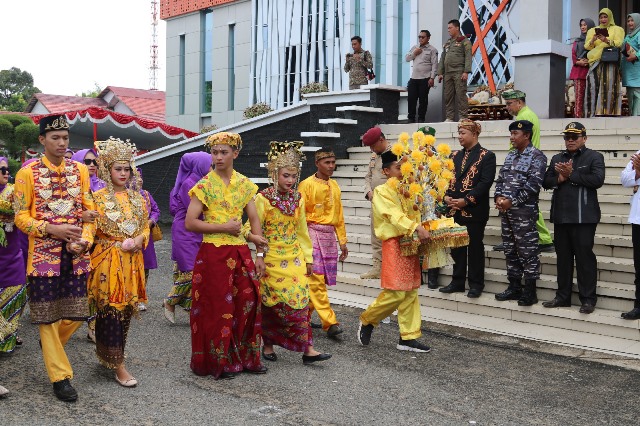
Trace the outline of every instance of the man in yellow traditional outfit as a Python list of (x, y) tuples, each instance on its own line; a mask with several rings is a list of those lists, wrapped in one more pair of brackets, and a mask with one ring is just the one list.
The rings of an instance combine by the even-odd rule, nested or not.
[(360, 343), (365, 346), (369, 345), (373, 329), (383, 319), (390, 315), (397, 309), (400, 332), (400, 339), (396, 349), (415, 352), (429, 352), (430, 348), (417, 340), (421, 335), (421, 315), (418, 297), (418, 290), (421, 284), (421, 268), (418, 254), (407, 256), (401, 255), (400, 238), (410, 236), (415, 232), (422, 243), (429, 239), (429, 232), (421, 224), (421, 213), (413, 209), (414, 201), (401, 195), (397, 189), (398, 179), (402, 177), (398, 157), (390, 151), (381, 154), (383, 171), (390, 178), (387, 182), (375, 188), (372, 205), (375, 234), (382, 242), (381, 294), (361, 315), (357, 337)]
[(69, 126), (64, 116), (50, 116), (41, 118), (39, 142), (44, 146), (44, 157), (24, 167), (17, 173), (14, 194), (15, 225), (29, 236), (29, 253), (27, 265), (29, 300), (32, 323), (39, 325), (40, 339), (45, 365), (56, 396), (61, 400), (70, 402), (77, 400), (77, 393), (70, 383), (73, 372), (64, 348), (68, 340), (89, 316), (89, 307), (87, 299), (87, 273), (90, 267), (88, 250), (94, 241), (95, 224), (82, 221), (83, 212), (95, 209), (90, 190), (89, 172), (85, 165), (65, 158), (69, 142)]
[[(299, 191), (304, 199), (309, 234), (313, 244), (313, 273), (309, 279), (310, 295), (309, 307), (311, 313), (315, 308), (322, 322), (322, 327), (327, 333), (328, 337), (334, 338), (343, 331), (330, 304), (326, 286), (336, 285), (337, 269), (337, 261), (343, 262), (348, 255), (346, 231), (341, 200), (341, 191), (336, 181), (331, 179), (336, 165), (336, 156), (330, 148), (322, 148), (315, 153), (315, 164), (317, 168), (317, 172), (300, 183)], [(338, 258), (336, 235), (342, 252)]]

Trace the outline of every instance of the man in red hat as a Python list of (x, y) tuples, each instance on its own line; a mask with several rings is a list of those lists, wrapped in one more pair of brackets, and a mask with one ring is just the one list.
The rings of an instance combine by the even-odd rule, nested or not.
[[(365, 177), (365, 198), (371, 202), (373, 195), (373, 190), (378, 186), (383, 184), (387, 181), (387, 177), (382, 171), (382, 164), (381, 155), (390, 150), (391, 146), (387, 140), (379, 127), (373, 127), (366, 132), (362, 137), (362, 141), (363, 145), (369, 147), (372, 152), (368, 171)], [(381, 241), (375, 236), (373, 224), (373, 215), (371, 215), (371, 242), (373, 257), (373, 265), (371, 269), (359, 277), (362, 279), (379, 279), (381, 270), (382, 246)]]

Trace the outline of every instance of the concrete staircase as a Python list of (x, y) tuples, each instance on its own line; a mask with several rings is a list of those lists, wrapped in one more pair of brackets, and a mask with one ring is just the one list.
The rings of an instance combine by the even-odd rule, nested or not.
[[(483, 295), (477, 299), (469, 299), (463, 292), (450, 295), (421, 287), (420, 296), (424, 318), (428, 320), (525, 338), (568, 345), (604, 352), (640, 358), (640, 321), (628, 321), (620, 319), (620, 313), (632, 309), (635, 290), (631, 227), (627, 222), (631, 190), (620, 185), (620, 172), (626, 166), (629, 156), (640, 148), (640, 118), (580, 119), (588, 130), (587, 146), (603, 153), (607, 167), (606, 183), (598, 192), (603, 218), (597, 229), (595, 247), (598, 263), (598, 305), (594, 314), (588, 315), (578, 313), (579, 302), (575, 282), (574, 287), (573, 307), (569, 308), (548, 309), (539, 304), (529, 307), (519, 307), (515, 301), (497, 302), (493, 294), (503, 291), (507, 284), (504, 254), (491, 251), (491, 246), (500, 242), (500, 221), (496, 211), (492, 210), (485, 237), (486, 286)], [(379, 292), (379, 280), (360, 280), (359, 275), (369, 269), (372, 263), (370, 240), (370, 203), (364, 199), (363, 188), (370, 152), (367, 148), (348, 148), (349, 158), (338, 162), (338, 168), (334, 175), (341, 187), (349, 244), (349, 257), (340, 267), (337, 286), (332, 292), (332, 301), (364, 308)], [(482, 122), (481, 145), (496, 153), (499, 169), (508, 151), (508, 121)], [(560, 134), (569, 120), (541, 120), (541, 146), (549, 158), (564, 148), (564, 142)], [(553, 299), (555, 293), (556, 253), (543, 253), (541, 257), (543, 275), (538, 284), (538, 296), (541, 301)], [(430, 124), (437, 129), (437, 141), (448, 143), (454, 150), (458, 147), (456, 123)], [(413, 133), (420, 125), (380, 125), (389, 141), (395, 141), (402, 131)], [(551, 232), (554, 226), (548, 221), (551, 191), (541, 193), (540, 206)], [(439, 283), (444, 286), (450, 282), (451, 267), (442, 269)]]

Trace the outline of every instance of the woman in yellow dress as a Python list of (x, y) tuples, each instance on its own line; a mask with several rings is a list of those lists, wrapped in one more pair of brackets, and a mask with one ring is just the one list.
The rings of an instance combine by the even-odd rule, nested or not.
[(611, 10), (604, 7), (599, 13), (599, 25), (586, 31), (584, 48), (588, 51), (587, 56), (589, 68), (584, 99), (584, 117), (605, 116), (619, 116), (621, 112), (621, 106), (622, 96), (621, 91), (620, 64), (619, 60), (606, 62), (602, 61), (602, 55), (605, 48), (621, 48), (625, 35), (624, 29), (616, 25)]
[(303, 352), (302, 361), (306, 365), (332, 358), (330, 354), (320, 353), (314, 349), (311, 329), (309, 321), (309, 287), (308, 278), (311, 274), (313, 264), (312, 245), (308, 232), (303, 199), (295, 187), (299, 177), (300, 165), (303, 155), (300, 149), (302, 142), (280, 142), (272, 141), (268, 159), (268, 172), (273, 185), (258, 193), (254, 200), (265, 239), (250, 235), (249, 238), (256, 246), (267, 243), (269, 248), (265, 253), (266, 272), (260, 281), (260, 290), (262, 305), (262, 333), (264, 345), (262, 351), (263, 358), (270, 361), (277, 361), (277, 356), (272, 346), (277, 345), (292, 351)]
[(147, 245), (149, 237), (148, 215), (146, 205), (139, 191), (139, 179), (133, 160), (136, 150), (135, 145), (111, 138), (106, 141), (97, 141), (99, 170), (99, 177), (107, 183), (107, 187), (98, 191), (93, 194), (99, 216), (96, 221), (96, 229), (95, 247), (91, 256), (91, 272), (88, 285), (89, 302), (92, 315), (96, 315), (96, 351), (99, 361), (108, 368), (115, 370), (115, 380), (124, 387), (134, 387), (138, 381), (125, 369), (124, 352), (131, 316), (137, 312), (137, 304), (146, 302), (143, 248)]

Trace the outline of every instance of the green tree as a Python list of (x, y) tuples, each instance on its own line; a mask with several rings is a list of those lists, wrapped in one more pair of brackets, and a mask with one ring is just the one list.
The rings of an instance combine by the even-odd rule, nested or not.
[(81, 94), (76, 94), (76, 96), (87, 97), (97, 98), (98, 96), (102, 91), (103, 90), (97, 82), (94, 82), (94, 85), (93, 89), (90, 89), (85, 92), (84, 90)]
[(24, 111), (30, 98), (36, 93), (42, 92), (34, 85), (33, 77), (29, 72), (20, 70), (19, 68), (13, 67), (8, 70), (0, 70), (0, 110), (17, 111)]
[(18, 115), (12, 115), (9, 114), (0, 116), (0, 139), (4, 144), (6, 150), (11, 158), (19, 158), (24, 151), (36, 145), (38, 141), (39, 129), (31, 120), (30, 118)]

